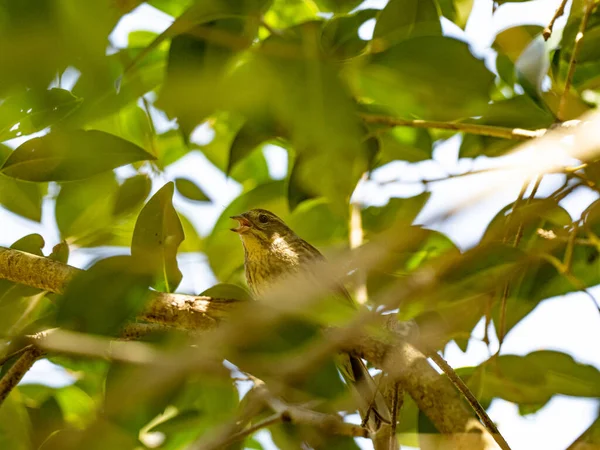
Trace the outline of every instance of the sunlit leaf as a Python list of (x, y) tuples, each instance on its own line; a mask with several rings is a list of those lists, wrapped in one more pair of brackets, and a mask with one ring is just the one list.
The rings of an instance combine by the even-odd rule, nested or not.
[(368, 41), (361, 39), (358, 32), (361, 25), (371, 19), (375, 18), (379, 11), (375, 9), (364, 9), (350, 15), (344, 16), (337, 16), (326, 22), (323, 28), (321, 39), (324, 53), (328, 56), (336, 59), (343, 60), (357, 56), (367, 47)]
[(25, 136), (48, 127), (59, 121), (78, 107), (81, 101), (68, 91), (63, 89), (54, 88), (46, 91), (27, 91), (7, 98), (0, 106), (0, 142), (19, 136)]
[(464, 29), (470, 16), (474, 4), (474, 0), (438, 0), (441, 9), (442, 15), (463, 29)]
[(179, 284), (182, 278), (182, 274), (177, 265), (176, 255), (179, 246), (185, 237), (181, 223), (172, 203), (172, 198), (174, 191), (174, 183), (167, 183), (149, 200), (140, 213), (136, 223), (131, 246), (132, 256), (142, 268), (156, 277), (156, 288), (168, 292), (173, 292)]
[(32, 139), (19, 146), (7, 159), (0, 170), (3, 174), (16, 178), (29, 181), (66, 181), (83, 179), (115, 168), (127, 164), (138, 161), (155, 159), (154, 157), (132, 143), (107, 133), (91, 130), (87, 131), (75, 130), (74, 131), (54, 132), (42, 137)]
[[(429, 119), (449, 120), (481, 114), (485, 111), (494, 77), (486, 68), (482, 61), (475, 58), (469, 51), (467, 44), (447, 37), (427, 36), (403, 41), (378, 54), (373, 55), (368, 65), (363, 69), (361, 85), (367, 95), (401, 116), (413, 115)], [(445, 67), (442, 72), (438, 67)]]
[(61, 189), (56, 199), (55, 213), (58, 226), (62, 239), (77, 238), (79, 245), (86, 245), (92, 242), (102, 230), (112, 223), (113, 218), (112, 213), (114, 198), (118, 188), (114, 173), (110, 172), (79, 181), (69, 182), (61, 184)]
[(177, 190), (181, 195), (190, 200), (198, 202), (210, 202), (210, 199), (200, 187), (193, 181), (189, 179), (185, 178), (175, 178), (175, 186)]
[(112, 213), (116, 216), (130, 212), (142, 204), (149, 194), (152, 186), (152, 182), (148, 176), (144, 174), (140, 174), (126, 179), (117, 190)]
[(373, 36), (373, 45), (378, 49), (384, 49), (399, 42), (412, 38), (422, 36), (441, 36), (442, 32), (439, 15), (436, 4), (434, 0), (390, 0), (380, 14), (377, 21)]
[[(2, 175), (0, 175), (0, 204), (5, 208), (10, 211), (27, 218), (38, 222), (41, 221), (43, 196), (44, 198), (47, 188), (46, 184), (36, 183), (29, 183)], [(0, 160), (4, 161), (11, 155), (12, 151), (4, 145), (0, 145)]]

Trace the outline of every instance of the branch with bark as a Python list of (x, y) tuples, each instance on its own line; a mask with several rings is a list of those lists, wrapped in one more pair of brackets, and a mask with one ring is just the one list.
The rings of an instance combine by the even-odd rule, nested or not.
[[(461, 399), (454, 387), (447, 379), (439, 375), (427, 361), (427, 357), (414, 346), (405, 340), (405, 334), (388, 326), (385, 338), (362, 334), (360, 338), (346, 339), (352, 330), (342, 330), (344, 339), (336, 340), (329, 351), (340, 349), (360, 356), (390, 374), (415, 401), (443, 435), (437, 439), (451, 440), (454, 448), (490, 448), (491, 437), (477, 419), (464, 407)], [(153, 293), (151, 302), (138, 319), (187, 330), (200, 331), (214, 330), (216, 325), (228, 317), (240, 303), (236, 300), (177, 294)], [(163, 352), (157, 352), (147, 344), (135, 342), (121, 342), (115, 347), (109, 338), (98, 338), (80, 334), (76, 339), (66, 331), (58, 330), (33, 339), (29, 343), (36, 343), (34, 355), (40, 355), (42, 351), (77, 354), (148, 364), (160, 362), (162, 366), (170, 364)], [(49, 259), (10, 249), (0, 249), (0, 278), (62, 294), (67, 285), (81, 270)], [(290, 417), (305, 421), (302, 411), (279, 405), (274, 412), (288, 411)], [(131, 338), (143, 334), (146, 328), (139, 329), (136, 323), (125, 335)], [(20, 364), (14, 371), (24, 374), (32, 364)]]

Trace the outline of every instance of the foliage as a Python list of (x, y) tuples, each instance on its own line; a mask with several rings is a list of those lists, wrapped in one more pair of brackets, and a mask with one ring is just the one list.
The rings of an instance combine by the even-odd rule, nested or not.
[[(389, 0), (383, 9), (361, 9), (357, 0), (150, 0), (143, 6), (173, 16), (174, 22), (161, 34), (133, 29), (124, 47), (115, 46), (110, 33), (141, 1), (0, 0), (0, 206), (24, 219), (55, 221), (61, 240), (49, 257), (66, 263), (70, 253), (109, 246), (110, 256), (96, 261), (59, 296), (0, 279), (0, 338), (6, 350), (21, 336), (52, 327), (114, 337), (149, 302), (148, 288), (175, 293), (182, 279), (178, 253), (202, 252), (219, 283), (202, 294), (249, 301), (243, 278), (243, 254), (229, 217), (255, 207), (270, 209), (286, 221), (300, 236), (334, 257), (348, 248), (351, 197), (364, 175), (395, 161), (409, 164), (432, 160), (434, 148), (454, 136), (460, 139), (459, 158), (500, 157), (514, 148), (517, 142), (488, 136), (383, 125), (369, 120), (373, 114), (390, 118), (436, 120), (525, 129), (547, 128), (555, 122), (583, 9), (573, 6), (557, 47), (541, 42), (541, 27), (529, 23), (502, 30), (494, 38), (495, 64), (486, 63), (464, 42), (443, 33), (442, 20), (465, 29), (474, 0)], [(584, 290), (600, 283), (600, 200), (591, 204), (580, 219), (571, 217), (560, 205), (566, 191), (579, 184), (596, 188), (600, 180), (597, 161), (590, 160), (585, 170), (569, 173), (564, 186), (542, 198), (521, 198), (497, 213), (479, 244), (463, 252), (445, 235), (413, 224), (430, 197), (428, 190), (410, 198), (392, 198), (382, 206), (362, 206), (361, 216), (365, 242), (376, 242), (381, 233), (405, 239), (365, 272), (370, 306), (378, 306), (379, 296), (422, 268), (447, 267), (434, 287), (402, 303), (397, 320), (414, 319), (432, 347), (440, 351), (453, 340), (465, 351), (476, 323), (490, 321), (496, 333), (508, 333), (546, 299)], [(75, 376), (74, 384), (58, 388), (35, 384), (19, 385), (0, 407), (0, 449), (137, 448), (182, 449), (234, 418), (240, 404), (237, 369), (186, 373), (164, 385), (141, 365), (52, 356), (52, 360)], [(561, 352), (541, 351), (523, 355), (503, 355), (459, 371), (485, 408), (497, 397), (515, 403), (523, 415), (540, 409), (555, 395), (600, 398), (600, 372)], [(241, 361), (251, 358), (268, 364), (301, 353), (319, 336), (316, 325), (326, 317), (346, 321), (345, 311), (324, 307), (249, 340), (235, 350)], [(600, 98), (600, 6), (591, 15), (562, 119), (573, 119), (596, 106)], [(172, 176), (172, 169), (200, 152), (219, 174), (242, 185), (240, 194), (225, 206), (209, 233), (201, 236), (181, 209), (211, 204), (210, 174), (200, 173)], [(298, 402), (318, 399), (324, 411), (341, 411), (348, 401), (330, 359), (288, 393)], [(288, 423), (271, 428), (277, 444), (297, 449), (301, 440), (325, 439)], [(418, 430), (417, 405), (407, 399), (397, 431), (405, 443)], [(287, 153), (288, 167), (284, 179), (273, 179), (264, 150), (274, 145)], [(144, 401), (129, 405), (120, 383), (133, 377), (149, 389)], [(189, 341), (167, 333), (157, 333), (144, 339), (158, 350), (184, 347)], [(11, 247), (44, 257), (45, 240), (38, 234), (21, 237)], [(263, 448), (252, 434), (245, 439), (246, 448)], [(353, 449), (350, 439), (327, 443)], [(364, 31), (374, 20), (373, 37), (365, 38)], [(2, 375), (15, 362), (13, 357), (2, 366)], [(254, 423), (267, 416), (257, 411)]]

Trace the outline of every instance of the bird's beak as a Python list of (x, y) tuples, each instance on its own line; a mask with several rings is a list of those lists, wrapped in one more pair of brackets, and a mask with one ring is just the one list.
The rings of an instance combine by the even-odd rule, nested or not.
[(238, 216), (231, 216), (230, 218), (238, 221), (239, 225), (235, 228), (231, 228), (231, 231), (235, 232), (239, 234), (242, 234), (248, 231), (251, 227), (251, 223), (248, 219), (241, 215), (236, 215)]

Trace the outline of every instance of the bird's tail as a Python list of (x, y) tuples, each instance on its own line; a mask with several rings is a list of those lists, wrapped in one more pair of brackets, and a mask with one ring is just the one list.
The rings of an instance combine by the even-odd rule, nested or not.
[(376, 432), (380, 427), (382, 423), (391, 424), (392, 419), (390, 410), (383, 395), (362, 360), (348, 354), (339, 354), (339, 367), (343, 377), (355, 394), (358, 404), (358, 408), (361, 418), (371, 432)]

